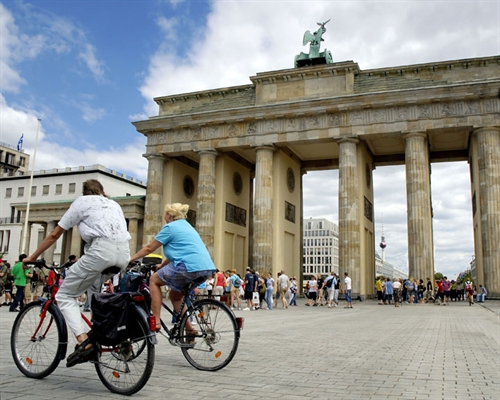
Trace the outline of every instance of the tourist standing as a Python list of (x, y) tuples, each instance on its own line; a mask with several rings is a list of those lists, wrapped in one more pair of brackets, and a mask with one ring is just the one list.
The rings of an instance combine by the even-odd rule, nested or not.
[(346, 307), (343, 308), (353, 308), (352, 303), (352, 281), (350, 277), (348, 276), (348, 272), (344, 272), (344, 290), (346, 298)]

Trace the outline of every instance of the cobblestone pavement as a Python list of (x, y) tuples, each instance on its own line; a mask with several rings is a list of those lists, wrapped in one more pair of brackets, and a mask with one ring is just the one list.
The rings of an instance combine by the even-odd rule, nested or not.
[[(235, 311), (246, 319), (236, 358), (220, 372), (200, 372), (189, 365), (178, 348), (170, 346), (164, 337), (159, 338), (153, 375), (147, 386), (133, 398), (198, 399), (221, 399), (238, 397), (246, 400), (264, 399), (500, 399), (500, 301), (490, 301), (470, 307), (465, 302), (453, 303), (447, 307), (431, 305), (382, 306), (373, 301), (355, 302), (353, 309), (317, 307), (304, 307), (304, 300), (299, 300), (299, 306), (283, 310)], [(0, 400), (19, 399), (117, 399), (122, 397), (111, 393), (101, 384), (92, 365), (79, 365), (69, 370), (63, 361), (52, 375), (42, 380), (35, 380), (24, 377), (17, 369), (12, 360), (10, 350), (10, 330), (15, 314), (2, 307), (0, 311)]]

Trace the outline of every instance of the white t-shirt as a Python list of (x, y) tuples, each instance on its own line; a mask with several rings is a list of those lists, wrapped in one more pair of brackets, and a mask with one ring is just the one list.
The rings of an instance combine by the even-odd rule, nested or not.
[(278, 279), (278, 280), (280, 287), (281, 288), (285, 289), (288, 288), (289, 280), (288, 276), (282, 273)]
[(346, 290), (351, 290), (351, 278), (347, 276), (346, 276), (344, 280), (345, 286), (346, 286)]
[(127, 230), (126, 221), (121, 208), (115, 201), (111, 200), (104, 196), (96, 195), (85, 195), (74, 200), (70, 207), (57, 224), (66, 231), (75, 226), (77, 226), (83, 240), (88, 243), (96, 238), (103, 238), (112, 239), (120, 242), (130, 240), (131, 237)]

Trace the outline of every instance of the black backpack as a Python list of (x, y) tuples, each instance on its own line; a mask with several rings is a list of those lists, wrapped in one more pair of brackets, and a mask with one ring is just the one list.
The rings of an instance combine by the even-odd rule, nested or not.
[(331, 288), (332, 286), (333, 280), (333, 276), (332, 278), (327, 280), (325, 284), (326, 289), (327, 288)]

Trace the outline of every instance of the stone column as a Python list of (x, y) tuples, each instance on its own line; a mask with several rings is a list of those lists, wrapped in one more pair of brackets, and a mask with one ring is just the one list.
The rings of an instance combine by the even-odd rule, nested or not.
[(72, 255), (76, 255), (78, 259), (82, 254), (81, 247), (82, 249), (82, 239), (79, 231), (77, 226), (73, 226), (72, 230), (70, 248), (70, 254), (68, 255), (64, 255), (64, 259), (62, 256), (61, 258), (61, 262), (65, 262), (67, 256)]
[(129, 219), (128, 230), (131, 237), (129, 244), (130, 253), (131, 255), (135, 254), (138, 250), (137, 248), (138, 234), (138, 219), (136, 218), (131, 218)]
[(433, 241), (432, 218), (431, 190), (430, 187), (430, 167), (427, 137), (426, 133), (410, 133), (405, 136), (406, 143), (405, 152), (407, 196), (408, 249), (409, 265), (409, 276), (424, 280), (428, 277), (432, 278), (434, 274)]
[(196, 228), (207, 248), (212, 258), (213, 258), (215, 227), (215, 164), (218, 153), (213, 149), (199, 151), (200, 158), (198, 182), (197, 214), (196, 217)]
[(481, 236), (483, 257), (484, 285), (488, 292), (487, 297), (500, 298), (500, 130), (492, 127), (485, 127), (474, 131), (477, 137), (480, 197)]
[(144, 215), (143, 245), (144, 245), (152, 241), (163, 225), (163, 219), (164, 215), (163, 208), (163, 185), (164, 165), (166, 158), (160, 154), (145, 154), (144, 157), (148, 159), (148, 179), (146, 193), (146, 199)]
[(360, 245), (360, 214), (358, 192), (359, 182), (357, 160), (357, 147), (359, 140), (355, 138), (346, 138), (338, 140), (339, 148), (339, 270), (341, 283), (343, 280), (345, 271), (351, 277), (352, 283), (352, 295), (359, 295), (360, 291), (360, 268), (361, 264)]
[(254, 215), (253, 256), (254, 268), (262, 274), (272, 271), (274, 277), (272, 258), (273, 236), (273, 158), (274, 148), (271, 146), (256, 147), (256, 167), (255, 178)]
[[(47, 265), (51, 265), (54, 260), (54, 255), (56, 244), (54, 244), (54, 245), (48, 248), (43, 254), (43, 256), (47, 264)], [(51, 232), (55, 229), (56, 225), (55, 221), (51, 220), (50, 221), (46, 221), (46, 235)], [(31, 232), (31, 228), (30, 226), (30, 230)]]
[(248, 220), (249, 226), (248, 237), (249, 235), (248, 244), (248, 251), (249, 255), (248, 260), (248, 264), (251, 268), (255, 269), (255, 263), (253, 258), (254, 234), (254, 187), (255, 171), (251, 171), (249, 179), (249, 202), (248, 207), (249, 213)]

